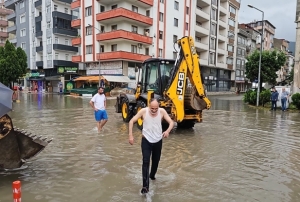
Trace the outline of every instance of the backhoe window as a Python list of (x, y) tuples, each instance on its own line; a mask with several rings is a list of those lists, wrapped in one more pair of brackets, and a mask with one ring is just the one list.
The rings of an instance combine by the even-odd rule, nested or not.
[(160, 65), (161, 85), (161, 89), (163, 93), (170, 79), (171, 68), (172, 69), (174, 65), (174, 63), (170, 63), (166, 64), (167, 63), (161, 63)]
[(143, 74), (145, 84), (144, 84), (146, 88), (145, 90), (147, 91), (149, 89), (153, 89), (155, 93), (159, 93), (159, 90), (156, 82), (158, 77), (158, 68), (157, 63), (148, 63), (145, 70)]

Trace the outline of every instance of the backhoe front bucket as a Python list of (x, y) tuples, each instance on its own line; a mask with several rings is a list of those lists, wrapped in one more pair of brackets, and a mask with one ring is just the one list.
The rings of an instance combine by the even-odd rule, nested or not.
[(22, 130), (18, 129), (14, 130), (11, 118), (6, 114), (0, 118), (0, 169), (12, 169), (19, 168), (27, 161), (24, 161), (33, 157), (43, 150), (52, 140), (47, 140), (47, 138), (36, 137), (35, 135), (31, 135)]

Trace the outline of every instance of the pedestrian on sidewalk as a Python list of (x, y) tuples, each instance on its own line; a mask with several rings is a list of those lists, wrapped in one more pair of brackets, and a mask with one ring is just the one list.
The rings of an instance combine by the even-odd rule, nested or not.
[(98, 93), (93, 96), (90, 102), (90, 104), (94, 110), (94, 113), (95, 119), (97, 122), (97, 126), (98, 132), (102, 132), (101, 131), (103, 127), (106, 123), (108, 119), (108, 117), (106, 109), (106, 96), (105, 96), (103, 87), (99, 87), (98, 89)]
[(277, 106), (277, 103), (279, 94), (275, 87), (273, 87), (271, 91), (272, 91), (271, 94), (270, 101), (271, 99), (271, 109), (269, 110), (276, 110)]
[[(157, 171), (161, 155), (162, 145), (162, 138), (167, 138), (172, 129), (174, 125), (173, 121), (168, 114), (165, 109), (159, 107), (159, 102), (155, 99), (151, 99), (148, 107), (142, 109), (130, 120), (129, 125), (129, 143), (132, 145), (134, 142), (134, 138), (132, 132), (133, 125), (139, 118), (143, 118), (143, 125), (141, 145), (142, 155), (143, 156), (142, 161), (142, 172), (143, 186), (140, 193), (144, 194), (148, 193), (149, 189), (149, 178), (156, 180), (155, 175)], [(162, 119), (164, 119), (170, 124), (167, 130), (163, 132), (162, 129)], [(150, 174), (149, 176), (150, 158), (152, 154), (152, 161)]]

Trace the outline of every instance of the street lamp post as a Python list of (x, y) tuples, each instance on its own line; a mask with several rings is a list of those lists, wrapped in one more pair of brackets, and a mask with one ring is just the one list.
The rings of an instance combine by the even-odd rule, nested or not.
[(248, 7), (253, 8), (261, 12), (262, 14), (262, 33), (260, 33), (261, 37), (260, 48), (260, 52), (259, 65), (258, 78), (258, 82), (257, 97), (257, 101), (256, 106), (259, 106), (259, 97), (260, 91), (261, 75), (261, 60), (263, 48), (264, 38), (264, 12), (261, 10), (251, 5), (248, 5)]
[[(98, 83), (99, 86), (98, 87), (102, 86), (101, 85), (101, 80), (100, 67), (100, 56), (101, 48), (100, 46), (99, 57), (99, 85)], [(101, 34), (101, 31), (97, 28), (93, 26), (90, 24), (88, 24), (89, 26), (95, 28), (93, 29), (97, 29)]]

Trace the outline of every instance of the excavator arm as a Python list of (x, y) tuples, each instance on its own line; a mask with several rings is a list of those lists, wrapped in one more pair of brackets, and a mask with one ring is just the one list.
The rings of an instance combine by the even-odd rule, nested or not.
[[(180, 122), (187, 118), (186, 112), (188, 108), (190, 112), (193, 111), (195, 117), (201, 113), (203, 109), (210, 109), (211, 104), (208, 98), (206, 97), (201, 74), (199, 61), (199, 57), (196, 51), (192, 37), (184, 37), (177, 41), (179, 48), (179, 52), (173, 69), (170, 74), (170, 79), (168, 83), (164, 94), (171, 100), (173, 106), (172, 111), (173, 115), (176, 117), (176, 121)], [(191, 84), (191, 92), (187, 92), (188, 84), (187, 77)]]

